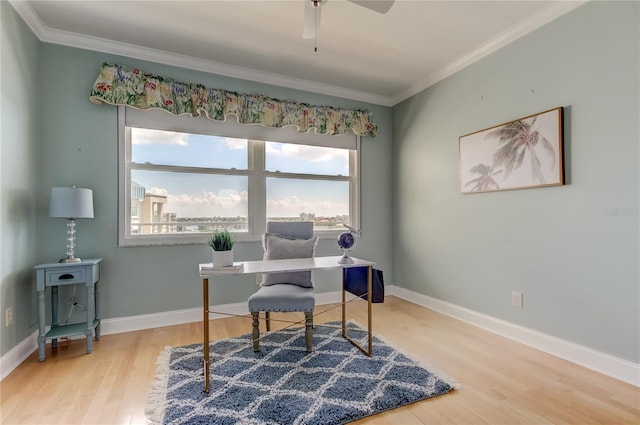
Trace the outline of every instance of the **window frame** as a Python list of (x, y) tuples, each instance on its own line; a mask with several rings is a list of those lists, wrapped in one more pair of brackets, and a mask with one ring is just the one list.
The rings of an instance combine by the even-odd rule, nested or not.
[[(118, 247), (204, 244), (211, 233), (185, 234), (131, 234), (131, 169), (167, 170), (171, 169), (179, 171), (228, 175), (244, 175), (248, 177), (248, 231), (233, 233), (236, 241), (258, 241), (266, 230), (266, 182), (268, 178), (308, 179), (332, 181), (347, 181), (349, 185), (349, 213), (352, 227), (359, 229), (361, 225), (361, 191), (360, 184), (361, 137), (351, 134), (326, 136), (313, 133), (298, 133), (294, 127), (272, 128), (243, 125), (231, 120), (223, 121), (214, 121), (204, 117), (178, 116), (172, 115), (162, 110), (139, 110), (118, 105), (117, 118), (118, 124)], [(247, 170), (186, 167), (148, 164), (131, 164), (131, 146), (127, 141), (127, 127), (138, 127), (177, 132), (205, 134), (222, 137), (234, 137), (248, 140), (248, 161)], [(265, 167), (265, 141), (349, 149), (349, 176), (322, 175), (267, 171)], [(331, 230), (313, 230), (321, 239), (335, 238), (345, 230), (333, 229)]]

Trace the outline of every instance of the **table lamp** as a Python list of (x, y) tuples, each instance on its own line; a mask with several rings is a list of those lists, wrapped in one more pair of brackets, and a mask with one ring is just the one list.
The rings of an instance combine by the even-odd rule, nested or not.
[(75, 220), (79, 218), (94, 218), (93, 207), (92, 189), (78, 188), (74, 187), (52, 187), (51, 192), (49, 216), (57, 218), (65, 218), (68, 220), (67, 227), (67, 257), (59, 260), (60, 263), (70, 263), (82, 261), (80, 258), (75, 257)]

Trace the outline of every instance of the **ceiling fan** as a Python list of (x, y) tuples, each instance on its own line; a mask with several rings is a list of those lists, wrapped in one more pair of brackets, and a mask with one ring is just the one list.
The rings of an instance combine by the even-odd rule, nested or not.
[[(328, 0), (305, 0), (305, 10), (304, 19), (303, 38), (308, 39), (316, 37), (320, 21), (321, 12), (321, 8)], [(346, 0), (352, 3), (359, 5), (376, 12), (383, 14), (389, 11), (395, 0)]]

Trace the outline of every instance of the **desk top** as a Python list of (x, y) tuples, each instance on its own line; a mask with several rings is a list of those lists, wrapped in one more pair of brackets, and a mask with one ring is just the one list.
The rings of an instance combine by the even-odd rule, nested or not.
[(322, 269), (338, 269), (356, 267), (362, 267), (375, 266), (375, 262), (350, 257), (354, 262), (350, 264), (341, 264), (338, 262), (343, 256), (328, 256), (324, 257), (320, 257), (289, 259), (254, 261), (234, 262), (234, 266), (242, 265), (241, 270), (236, 270), (232, 267), (227, 270), (215, 270), (212, 263), (199, 264), (199, 275), (204, 278), (212, 276), (229, 275), (245, 275), (278, 272), (276, 273), (302, 271)]

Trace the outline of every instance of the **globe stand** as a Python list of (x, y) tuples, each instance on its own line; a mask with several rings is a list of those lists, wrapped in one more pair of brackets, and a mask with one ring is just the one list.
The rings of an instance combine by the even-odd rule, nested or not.
[(343, 250), (343, 255), (338, 261), (339, 264), (353, 264), (354, 262), (354, 260), (350, 257), (348, 255), (348, 250)]

